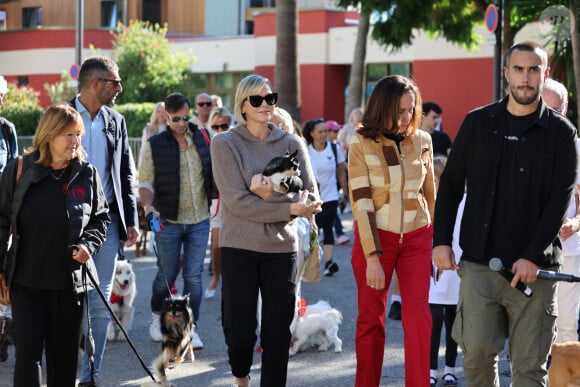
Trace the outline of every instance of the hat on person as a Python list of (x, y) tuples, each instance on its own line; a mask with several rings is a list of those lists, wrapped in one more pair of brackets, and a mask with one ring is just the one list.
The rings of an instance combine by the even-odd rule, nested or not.
[(333, 120), (330, 120), (325, 122), (325, 125), (328, 130), (337, 131), (341, 129), (343, 127), (337, 123), (337, 122)]

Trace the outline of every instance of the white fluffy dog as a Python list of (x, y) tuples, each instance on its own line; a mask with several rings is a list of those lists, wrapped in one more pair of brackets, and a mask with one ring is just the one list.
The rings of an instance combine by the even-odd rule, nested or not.
[(318, 351), (326, 351), (334, 343), (334, 352), (341, 352), (342, 348), (342, 341), (337, 335), (339, 327), (343, 318), (342, 313), (336, 309), (332, 308), (328, 302), (321, 300), (315, 304), (306, 306), (306, 310), (303, 316), (298, 315), (292, 336), (293, 336), (293, 342), (289, 351), (290, 356), (294, 356), (299, 351), (304, 351), (310, 343), (312, 338), (312, 344), (318, 345)]
[[(135, 280), (135, 275), (130, 262), (126, 260), (118, 260), (116, 264), (116, 270), (114, 278), (112, 292), (110, 300), (112, 309), (127, 333), (131, 330), (134, 308), (134, 302), (136, 297), (137, 291)], [(115, 333), (115, 324), (111, 323), (109, 327), (108, 336), (108, 340), (113, 340), (116, 338), (119, 340), (126, 340), (120, 329), (117, 335)]]

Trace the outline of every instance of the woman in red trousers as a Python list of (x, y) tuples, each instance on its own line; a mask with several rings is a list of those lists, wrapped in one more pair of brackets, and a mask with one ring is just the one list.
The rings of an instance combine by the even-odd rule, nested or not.
[(431, 269), (432, 223), (435, 195), (431, 135), (419, 129), (421, 117), (421, 97), (418, 89), (411, 81), (401, 76), (387, 76), (378, 82), (369, 99), (360, 128), (351, 140), (349, 151), (349, 183), (352, 207), (355, 220), (355, 238), (352, 251), (352, 266), (358, 290), (358, 313), (356, 331), (356, 348), (357, 358), (356, 387), (379, 386), (384, 355), (386, 302), (393, 269), (397, 272), (403, 305), (402, 321), (404, 333), (406, 387), (429, 386), (429, 361), (431, 318), (428, 302)]

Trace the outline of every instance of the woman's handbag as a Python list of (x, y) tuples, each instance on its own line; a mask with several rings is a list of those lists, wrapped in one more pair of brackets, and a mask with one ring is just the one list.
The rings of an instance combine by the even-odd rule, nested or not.
[[(6, 276), (4, 271), (0, 273), (0, 304), (7, 306), (11, 306), (9, 290), (7, 284)], [(20, 178), (22, 172), (23, 160), (22, 156), (19, 156), (18, 158), (17, 175), (16, 173), (15, 186)], [(7, 269), (6, 268), (7, 256), (4, 259), (4, 266), (3, 270)], [(10, 235), (12, 232), (10, 229)]]
[(309, 253), (304, 262), (302, 266), (303, 276), (303, 280), (306, 282), (319, 282), (321, 278), (321, 248), (318, 241), (318, 229), (316, 225), (311, 225), (310, 234), (310, 244)]

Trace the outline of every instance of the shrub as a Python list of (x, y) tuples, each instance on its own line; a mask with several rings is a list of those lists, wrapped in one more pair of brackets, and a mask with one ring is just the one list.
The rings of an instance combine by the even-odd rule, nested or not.
[(43, 111), (39, 103), (38, 93), (29, 87), (19, 87), (9, 84), (7, 93), (4, 98), (4, 105), (1, 110), (0, 114), (14, 124), (16, 129), (17, 135), (25, 136), (30, 135), (34, 135)]
[(143, 103), (129, 103), (121, 105), (115, 105), (114, 109), (120, 113), (125, 117), (127, 123), (128, 137), (141, 137), (142, 135), (143, 129), (147, 124), (156, 103), (148, 102)]

